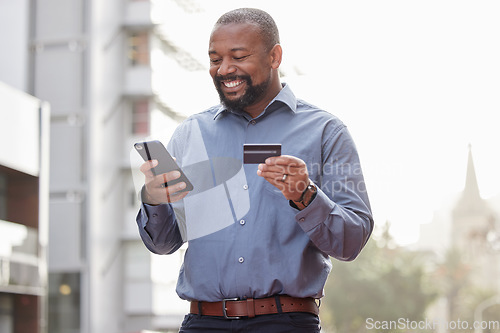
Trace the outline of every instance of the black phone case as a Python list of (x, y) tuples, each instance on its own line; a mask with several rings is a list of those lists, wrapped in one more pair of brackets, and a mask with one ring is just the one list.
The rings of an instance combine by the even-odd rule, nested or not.
[(186, 183), (186, 188), (178, 192), (190, 191), (194, 188), (192, 184), (161, 142), (157, 140), (152, 141), (134, 143), (134, 147), (144, 160), (147, 161), (155, 159), (159, 162), (157, 166), (151, 169), (154, 175), (158, 175), (172, 171), (176, 170), (180, 172), (181, 174), (180, 178), (173, 180), (169, 182), (165, 183), (165, 186), (170, 186), (182, 181)]

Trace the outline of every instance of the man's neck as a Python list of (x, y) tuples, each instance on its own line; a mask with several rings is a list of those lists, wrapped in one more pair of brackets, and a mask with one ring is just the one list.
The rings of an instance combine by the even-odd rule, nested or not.
[(248, 114), (253, 118), (255, 118), (259, 116), (265, 109), (269, 104), (278, 94), (281, 91), (282, 87), (281, 83), (279, 80), (271, 86), (269, 90), (269, 93), (260, 101), (252, 105), (245, 108), (244, 111)]

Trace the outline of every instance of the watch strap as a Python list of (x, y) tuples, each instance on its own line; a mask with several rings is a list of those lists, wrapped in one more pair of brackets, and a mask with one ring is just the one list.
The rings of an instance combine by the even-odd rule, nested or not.
[(294, 201), (290, 200), (290, 204), (295, 208), (301, 210), (305, 208), (313, 201), (317, 194), (317, 188), (315, 184), (311, 181), (310, 180), (310, 184), (307, 187), (303, 192), (299, 200), (298, 201)]

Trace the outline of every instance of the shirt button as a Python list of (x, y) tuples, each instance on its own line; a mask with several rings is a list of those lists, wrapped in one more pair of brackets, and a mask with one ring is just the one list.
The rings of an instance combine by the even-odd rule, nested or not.
[(303, 217), (299, 219), (300, 222), (304, 222), (305, 220), (305, 218)]
[(255, 119), (254, 121), (253, 119), (251, 122), (252, 125), (255, 125), (256, 123)]
[(155, 218), (158, 217), (158, 214), (154, 213), (152, 216)]
[(244, 262), (244, 258), (243, 257), (239, 257), (238, 261), (239, 263), (243, 263)]
[(242, 219), (242, 220), (239, 221), (240, 225), (245, 225), (246, 221)]
[(243, 189), (246, 190), (248, 189), (248, 185), (246, 183), (244, 186), (243, 184)]

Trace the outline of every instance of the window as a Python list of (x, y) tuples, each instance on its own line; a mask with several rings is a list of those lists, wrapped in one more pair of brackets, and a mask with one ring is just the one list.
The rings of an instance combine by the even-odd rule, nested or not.
[(51, 273), (49, 276), (49, 327), (48, 331), (52, 333), (79, 332), (80, 328), (80, 273)]
[(150, 128), (149, 123), (150, 123), (149, 114), (150, 114), (149, 109), (149, 99), (142, 99), (140, 100), (136, 100), (132, 102), (132, 133), (135, 135), (144, 136), (148, 136)]
[(147, 31), (134, 33), (128, 38), (128, 57), (131, 65), (134, 66), (145, 65), (149, 65), (150, 61), (149, 40), (149, 35)]
[(0, 220), (7, 220), (7, 178), (5, 174), (0, 173)]
[(13, 327), (13, 308), (12, 299), (11, 295), (7, 294), (0, 293), (0, 332), (6, 333), (10, 333), (14, 332)]

